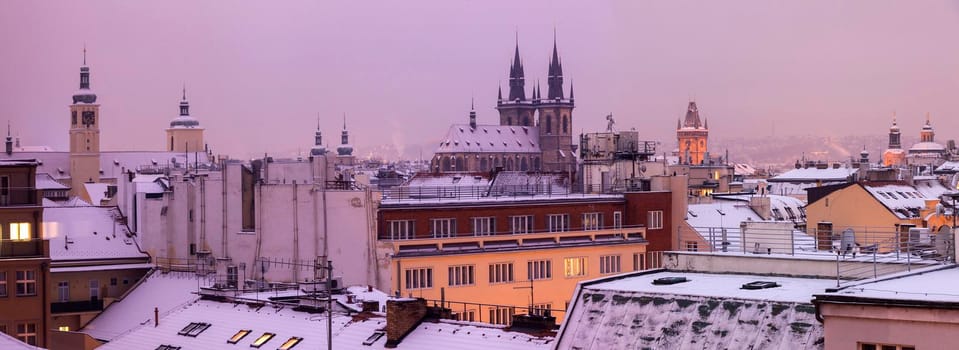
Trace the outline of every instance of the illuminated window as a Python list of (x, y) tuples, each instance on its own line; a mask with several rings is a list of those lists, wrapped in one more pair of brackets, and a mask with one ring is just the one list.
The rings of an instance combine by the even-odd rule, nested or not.
[(205, 330), (211, 326), (207, 323), (201, 323), (193, 322), (188, 325), (179, 331), (178, 334), (183, 336), (196, 337)]
[(586, 268), (586, 257), (577, 257), (575, 258), (564, 258), (564, 271), (566, 277), (573, 277), (586, 276), (587, 273)]
[(258, 337), (250, 346), (255, 348), (259, 348), (264, 344), (273, 338), (276, 335), (273, 333), (264, 333), (264, 334)]
[(229, 339), (226, 341), (231, 344), (235, 344), (251, 333), (251, 330), (240, 330)]
[(9, 233), (11, 240), (31, 240), (30, 227), (30, 223), (11, 223)]
[(584, 213), (582, 217), (583, 226), (583, 230), (598, 230), (602, 228), (602, 223), (603, 215), (600, 213)]
[(303, 338), (299, 337), (291, 337), (291, 338), (284, 342), (278, 349), (279, 350), (287, 350), (292, 348), (303, 340)]
[(60, 326), (59, 325), (58, 330), (64, 332), (68, 332), (70, 331), (70, 327), (68, 326)]

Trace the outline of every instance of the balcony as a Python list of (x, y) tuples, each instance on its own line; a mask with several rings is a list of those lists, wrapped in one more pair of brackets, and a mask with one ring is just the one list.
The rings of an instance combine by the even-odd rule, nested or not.
[(39, 191), (35, 188), (29, 187), (27, 188), (6, 188), (0, 189), (0, 207), (36, 206), (40, 204), (40, 198)]
[(396, 240), (381, 239), (382, 242), (391, 244), (398, 256), (416, 256), (484, 252), (527, 249), (556, 248), (579, 246), (645, 243), (646, 228), (640, 225), (615, 229), (583, 230), (559, 232), (541, 232), (517, 234), (499, 234), (484, 236), (464, 235), (445, 238), (431, 238)]
[(77, 301), (57, 302), (51, 303), (51, 313), (72, 313), (102, 311), (104, 306), (102, 299), (90, 299), (92, 300)]
[(49, 256), (49, 241), (37, 239), (30, 240), (0, 240), (0, 259), (15, 258), (42, 257)]

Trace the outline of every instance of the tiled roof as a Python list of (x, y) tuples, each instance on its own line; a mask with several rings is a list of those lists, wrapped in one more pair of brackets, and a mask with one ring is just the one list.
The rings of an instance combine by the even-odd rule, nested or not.
[(541, 153), (538, 127), (489, 125), (479, 125), (475, 128), (464, 124), (460, 125), (452, 125), (436, 149), (435, 153)]

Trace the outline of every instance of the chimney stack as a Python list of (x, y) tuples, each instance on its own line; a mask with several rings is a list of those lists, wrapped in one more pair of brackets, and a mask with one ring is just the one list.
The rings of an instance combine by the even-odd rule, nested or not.
[(427, 314), (427, 307), (426, 300), (421, 298), (415, 299), (405, 299), (387, 300), (386, 306), (387, 312), (387, 321), (386, 330), (387, 340), (385, 346), (387, 348), (396, 348), (403, 338), (415, 329), (423, 320)]

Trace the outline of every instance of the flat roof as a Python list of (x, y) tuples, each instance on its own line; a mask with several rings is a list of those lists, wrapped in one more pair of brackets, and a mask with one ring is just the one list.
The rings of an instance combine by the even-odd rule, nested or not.
[[(835, 280), (812, 278), (741, 274), (724, 274), (698, 273), (675, 271), (660, 271), (644, 274), (632, 275), (609, 281), (601, 281), (597, 283), (584, 282), (584, 290), (601, 290), (679, 295), (762, 300), (786, 302), (810, 303), (814, 294), (825, 292), (827, 288), (834, 288), (836, 284)], [(747, 290), (741, 289), (742, 285), (756, 281), (768, 281), (777, 283), (781, 286), (767, 289)], [(652, 285), (653, 280), (664, 277), (685, 277), (690, 281), (669, 285)]]
[(939, 267), (922, 270), (918, 272), (908, 272), (895, 275), (891, 278), (887, 278), (855, 285), (830, 293), (826, 293), (821, 296), (828, 300), (830, 296), (903, 301), (914, 301), (922, 303), (959, 303), (959, 268), (952, 266), (945, 268)]

